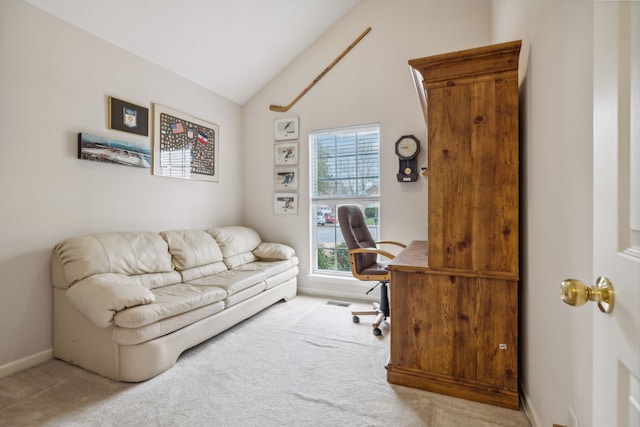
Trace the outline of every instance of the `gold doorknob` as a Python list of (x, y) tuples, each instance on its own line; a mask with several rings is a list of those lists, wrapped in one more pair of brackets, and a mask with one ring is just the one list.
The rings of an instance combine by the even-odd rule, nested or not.
[(560, 288), (560, 293), (562, 301), (573, 306), (580, 306), (584, 304), (588, 301), (592, 301), (596, 302), (599, 309), (604, 313), (609, 313), (613, 310), (614, 302), (614, 289), (609, 279), (605, 277), (599, 277), (594, 286), (588, 286), (579, 280), (575, 279), (568, 279), (562, 282)]

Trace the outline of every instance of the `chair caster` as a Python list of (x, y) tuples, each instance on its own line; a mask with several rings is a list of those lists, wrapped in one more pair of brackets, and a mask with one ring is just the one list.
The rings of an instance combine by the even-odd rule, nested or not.
[(373, 335), (376, 336), (381, 336), (382, 334), (381, 330), (379, 330), (381, 329), (376, 327), (376, 328), (373, 329)]
[(355, 314), (352, 318), (353, 323), (357, 323), (356, 324), (360, 322), (360, 320), (358, 316), (356, 315)]

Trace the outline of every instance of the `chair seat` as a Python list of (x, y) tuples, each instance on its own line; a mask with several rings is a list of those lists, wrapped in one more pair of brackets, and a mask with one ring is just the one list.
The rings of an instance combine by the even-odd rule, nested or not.
[(382, 276), (386, 276), (390, 274), (390, 272), (384, 268), (380, 268), (379, 266), (371, 266), (364, 269), (359, 273), (362, 275), (371, 275)]

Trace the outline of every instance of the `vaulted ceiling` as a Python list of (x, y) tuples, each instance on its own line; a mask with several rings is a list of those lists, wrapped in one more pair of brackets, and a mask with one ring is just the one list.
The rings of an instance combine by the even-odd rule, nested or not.
[(243, 104), (271, 80), (320, 36), (357, 4), (358, 0), (57, 0), (23, 0), (61, 19), (98, 37), (177, 74), (237, 103)]

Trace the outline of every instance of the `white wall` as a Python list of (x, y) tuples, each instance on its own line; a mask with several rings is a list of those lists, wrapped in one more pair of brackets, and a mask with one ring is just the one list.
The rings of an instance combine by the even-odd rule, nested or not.
[[(0, 7), (0, 291), (0, 371), (12, 362), (47, 351), (51, 346), (51, 290), (49, 268), (51, 247), (63, 238), (84, 233), (114, 230), (155, 230), (241, 223), (256, 227), (266, 239), (283, 241), (295, 247), (302, 259), (301, 290), (339, 290), (338, 285), (316, 283), (305, 276), (309, 271), (308, 179), (304, 175), (299, 192), (302, 201), (299, 216), (278, 216), (273, 214), (273, 120), (280, 117), (300, 116), (301, 173), (308, 171), (307, 133), (312, 130), (347, 125), (380, 122), (382, 130), (382, 238), (408, 241), (426, 238), (426, 183), (396, 183), (397, 161), (392, 148), (399, 135), (414, 134), (422, 141), (421, 165), (425, 163), (425, 126), (407, 66), (408, 59), (522, 38), (521, 70), (521, 129), (523, 145), (523, 244), (521, 353), (522, 385), (535, 425), (568, 424), (568, 406), (574, 409), (582, 426), (590, 427), (591, 385), (591, 309), (566, 307), (558, 297), (559, 281), (571, 276), (590, 281), (592, 240), (591, 219), (591, 3), (498, 0), (484, 1), (365, 0), (241, 109), (239, 106), (57, 20), (19, 0), (1, 0)], [(110, 94), (145, 106), (157, 102), (221, 125), (221, 179), (219, 183), (191, 182), (154, 177), (141, 169), (76, 160), (76, 132), (90, 132), (124, 138), (137, 137), (106, 129), (106, 97)], [(374, 30), (287, 113), (269, 112), (269, 104), (286, 105), (310, 82), (368, 25)], [(353, 295), (361, 295), (363, 289), (352, 286)]]
[[(395, 142), (401, 135), (414, 134), (422, 143), (419, 166), (424, 166), (426, 157), (426, 127), (407, 61), (411, 59), (489, 44), (490, 14), (489, 1), (408, 1), (364, 0), (244, 106), (247, 178), (244, 189), (246, 223), (266, 231), (267, 237), (276, 238), (295, 247), (301, 260), (300, 291), (361, 298), (368, 287), (351, 279), (332, 282), (326, 280), (318, 281), (307, 276), (310, 272), (309, 222), (308, 133), (313, 130), (372, 123), (381, 123), (381, 239), (407, 241), (426, 239), (426, 183), (422, 177), (415, 183), (398, 183), (395, 175), (398, 171), (398, 161), (393, 150)], [(273, 123), (276, 118), (298, 116), (300, 121), (300, 203), (298, 216), (278, 216), (273, 213)], [(373, 30), (286, 113), (276, 113), (269, 110), (269, 104), (287, 105), (364, 30), (370, 26)]]
[[(50, 356), (52, 344), (52, 304), (50, 276), (51, 250), (56, 243), (67, 237), (92, 232), (139, 230), (160, 231), (164, 229), (199, 228), (242, 222), (242, 202), (241, 145), (242, 135), (240, 106), (81, 31), (19, 0), (1, 0), (0, 5), (0, 322), (0, 374), (19, 368), (22, 358)], [(156, 102), (220, 125), (220, 183), (213, 183), (153, 177), (148, 169), (96, 163), (76, 158), (77, 132), (86, 132), (131, 141), (145, 138), (107, 129), (107, 99), (109, 95), (149, 107)]]
[(529, 1), (493, 0), (493, 30), (495, 38), (523, 38), (521, 63), (521, 135), (523, 158), (523, 258), (521, 302), (521, 384), (534, 426), (569, 425), (569, 406), (576, 415), (580, 426), (591, 427), (592, 316), (594, 307), (571, 308), (559, 299), (559, 284), (564, 278), (575, 277), (587, 282), (592, 281), (592, 165), (592, 68), (593, 8), (589, 1)]

